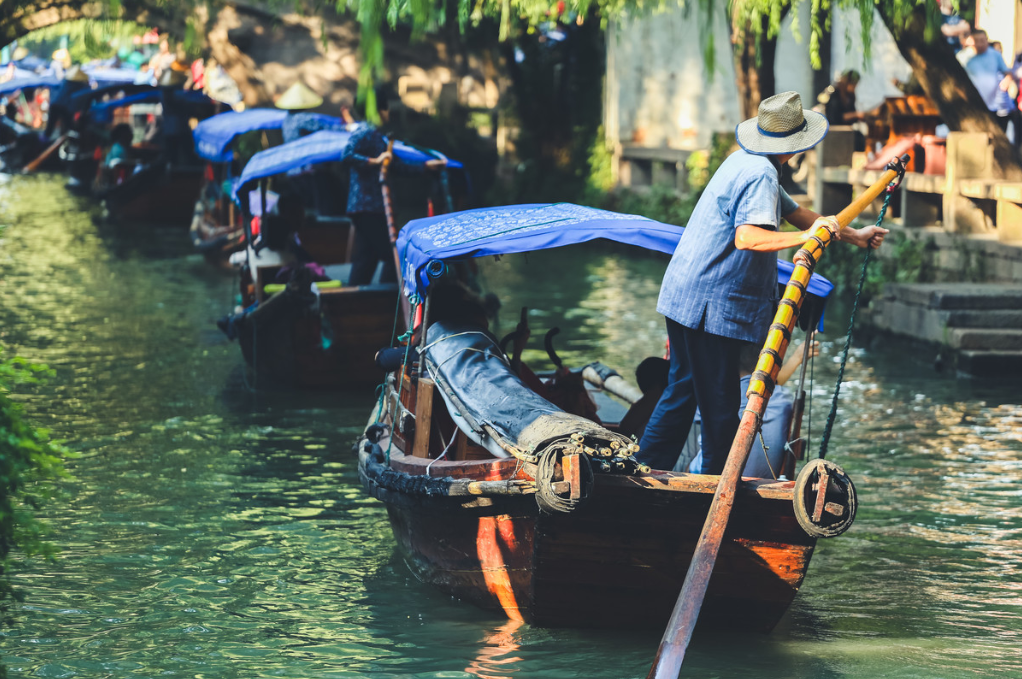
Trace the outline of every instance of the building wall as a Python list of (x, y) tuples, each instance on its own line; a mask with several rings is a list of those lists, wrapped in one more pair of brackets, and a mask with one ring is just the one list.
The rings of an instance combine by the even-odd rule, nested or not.
[[(608, 31), (605, 125), (609, 142), (623, 155), (638, 153), (646, 157), (656, 150), (664, 150), (665, 158), (678, 158), (676, 154), (708, 147), (712, 133), (732, 131), (741, 118), (725, 15), (721, 10), (713, 19), (710, 32), (705, 17), (695, 10), (672, 9), (646, 17), (623, 19), (612, 23)], [(864, 74), (859, 89), (859, 108), (868, 110), (882, 102), (884, 96), (898, 95), (891, 78), (908, 79), (910, 71), (878, 16), (872, 28), (872, 59), (864, 65), (858, 13), (854, 11), (837, 11), (833, 25), (832, 64), (835, 74), (847, 68), (855, 68)], [(775, 69), (778, 91), (798, 90), (807, 108), (814, 105), (813, 74), (809, 61), (808, 39), (797, 40), (791, 29), (794, 18), (789, 15), (779, 36)], [(700, 37), (709, 31), (716, 46), (712, 78), (703, 57), (706, 41)], [(797, 25), (805, 32), (809, 31), (808, 3), (802, 3)]]

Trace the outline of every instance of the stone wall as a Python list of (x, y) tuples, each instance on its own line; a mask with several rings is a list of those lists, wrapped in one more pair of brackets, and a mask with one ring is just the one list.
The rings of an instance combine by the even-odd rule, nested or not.
[[(627, 185), (636, 174), (638, 183), (665, 174), (659, 164), (680, 165), (689, 152), (707, 148), (714, 133), (730, 133), (741, 119), (725, 14), (720, 10), (709, 26), (697, 10), (669, 9), (649, 16), (613, 21), (608, 29), (607, 83), (604, 119), (607, 138), (619, 159), (635, 158), (635, 167), (621, 166), (618, 176)], [(837, 11), (834, 18), (831, 60), (835, 74), (847, 68), (856, 68), (864, 74), (858, 90), (859, 108), (868, 110), (882, 102), (884, 97), (900, 95), (891, 79), (908, 80), (910, 69), (878, 17), (872, 28), (872, 50), (870, 62), (864, 65), (858, 13), (854, 11)], [(816, 103), (807, 42), (796, 38), (792, 30), (795, 17), (788, 16), (778, 39), (775, 67), (777, 91), (798, 90), (807, 108)], [(704, 57), (707, 32), (712, 34), (716, 52), (711, 74)], [(808, 3), (802, 3), (797, 25), (805, 32), (808, 26)]]

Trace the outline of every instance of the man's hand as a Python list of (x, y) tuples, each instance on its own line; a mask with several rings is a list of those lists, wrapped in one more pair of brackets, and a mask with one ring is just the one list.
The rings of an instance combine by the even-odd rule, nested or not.
[(392, 157), (392, 153), (385, 151), (378, 156), (369, 160), (370, 165), (382, 165), (385, 161), (389, 161)]
[(883, 242), (885, 237), (889, 232), (889, 230), (876, 226), (869, 226), (856, 230), (852, 230), (855, 234), (855, 238), (849, 240), (862, 248), (877, 249)]
[(822, 227), (828, 230), (831, 234), (833, 239), (837, 241), (842, 240), (841, 228), (835, 216), (821, 216), (814, 221), (811, 227), (804, 232), (804, 240), (808, 240), (816, 231), (818, 227)]
[(442, 168), (447, 165), (447, 159), (431, 159), (426, 162), (425, 165), (426, 168), (432, 170), (437, 170)]

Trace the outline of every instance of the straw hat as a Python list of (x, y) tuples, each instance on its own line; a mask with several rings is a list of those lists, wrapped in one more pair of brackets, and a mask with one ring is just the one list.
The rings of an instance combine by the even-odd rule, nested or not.
[(774, 155), (798, 153), (814, 147), (825, 137), (829, 129), (829, 124), (825, 116), (813, 111), (803, 109), (800, 97), (797, 92), (791, 91), (772, 96), (762, 101), (758, 110), (758, 116), (739, 124), (736, 128), (736, 141), (745, 151), (757, 155)]
[(168, 68), (164, 70), (159, 79), (158, 84), (161, 87), (165, 87), (174, 88), (183, 86), (188, 78), (186, 74), (182, 72), (174, 70)]
[(275, 103), (276, 107), (285, 110), (300, 110), (316, 108), (323, 104), (323, 99), (301, 82), (295, 82), (284, 94), (279, 97)]
[(89, 76), (83, 71), (82, 71), (79, 65), (74, 65), (66, 71), (64, 80), (72, 82), (89, 82)]

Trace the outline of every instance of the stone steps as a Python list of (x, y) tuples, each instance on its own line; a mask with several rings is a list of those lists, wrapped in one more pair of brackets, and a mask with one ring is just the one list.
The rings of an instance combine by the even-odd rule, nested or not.
[(944, 284), (891, 284), (885, 287), (883, 295), (873, 301), (868, 311), (866, 322), (877, 330), (942, 346), (951, 351), (942, 353), (953, 356), (959, 372), (972, 375), (1009, 376), (1022, 374), (1022, 285), (948, 283)]
[(1016, 329), (967, 328), (950, 328), (948, 345), (955, 349), (974, 351), (1022, 351), (1022, 330)]

